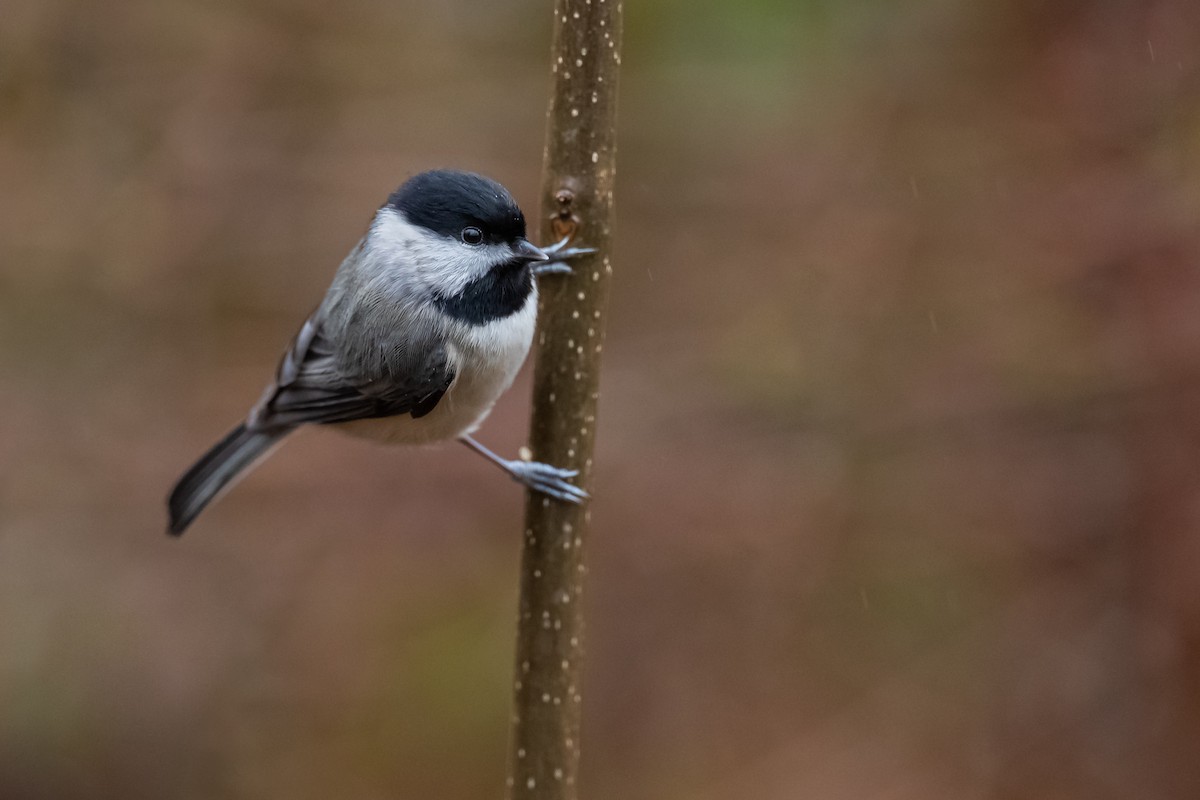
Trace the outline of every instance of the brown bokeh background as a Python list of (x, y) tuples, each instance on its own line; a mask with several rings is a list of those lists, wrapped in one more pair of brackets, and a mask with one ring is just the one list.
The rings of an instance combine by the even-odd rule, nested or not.
[[(584, 768), (586, 795), (634, 800), (844, 798), (1197, 798), (1200, 790), (1200, 7), (1190, 0), (642, 1), (629, 3), (621, 108), (616, 277), (603, 381), (589, 586)], [(411, 173), (438, 165), (477, 169), (504, 181), (534, 214), (548, 76), (549, 4), (362, 0), (6, 0), (0, 43), (0, 798), (490, 798), (503, 791), (521, 492), (461, 447), (395, 452), (316, 430), (299, 435), (176, 541), (165, 538), (163, 498), (174, 477), (253, 403), (284, 345), (386, 194)], [(498, 406), (481, 438), (511, 454), (525, 437), (528, 376)]]

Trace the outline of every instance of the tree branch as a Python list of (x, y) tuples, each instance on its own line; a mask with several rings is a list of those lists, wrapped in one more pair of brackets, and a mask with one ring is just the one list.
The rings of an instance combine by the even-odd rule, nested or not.
[[(590, 486), (605, 313), (611, 272), (610, 255), (615, 167), (615, 133), (617, 82), (620, 62), (622, 5), (618, 0), (556, 0), (552, 57), (554, 84), (548, 114), (542, 193), (542, 242), (553, 242), (572, 235), (574, 244), (596, 248), (597, 253), (572, 261), (573, 275), (542, 278), (539, 284), (541, 329), (534, 378), (534, 398), (530, 446), (534, 460), (580, 470), (579, 485)], [(531, 491), (527, 498), (525, 535), (522, 556), (513, 720), (509, 764), (509, 797), (536, 800), (574, 800), (579, 759), (583, 625), (580, 603), (585, 573), (584, 545), (591, 514), (586, 508), (557, 501)]]

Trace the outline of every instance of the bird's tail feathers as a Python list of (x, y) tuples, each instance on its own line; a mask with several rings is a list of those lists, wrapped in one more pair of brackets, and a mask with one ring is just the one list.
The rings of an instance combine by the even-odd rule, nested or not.
[(242, 423), (214, 446), (179, 479), (168, 499), (169, 519), (168, 534), (180, 536), (203, 509), (283, 439), (293, 428), (285, 427), (268, 430), (250, 430)]

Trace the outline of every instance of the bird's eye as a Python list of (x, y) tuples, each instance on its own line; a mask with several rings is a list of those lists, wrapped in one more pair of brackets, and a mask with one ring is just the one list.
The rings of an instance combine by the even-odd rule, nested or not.
[(478, 227), (470, 226), (463, 229), (461, 236), (462, 241), (469, 245), (478, 245), (482, 243), (483, 239), (483, 233)]

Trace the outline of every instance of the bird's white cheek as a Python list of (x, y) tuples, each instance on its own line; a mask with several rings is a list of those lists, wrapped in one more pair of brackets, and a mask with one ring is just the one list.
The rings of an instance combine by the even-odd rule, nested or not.
[(469, 246), (452, 238), (439, 235), (408, 222), (403, 215), (391, 208), (383, 208), (377, 215), (365, 244), (367, 258), (378, 262), (378, 272), (387, 273), (405, 289), (417, 288), (443, 296), (452, 296), (462, 291), (471, 280), (483, 274), (512, 255), (506, 245)]

